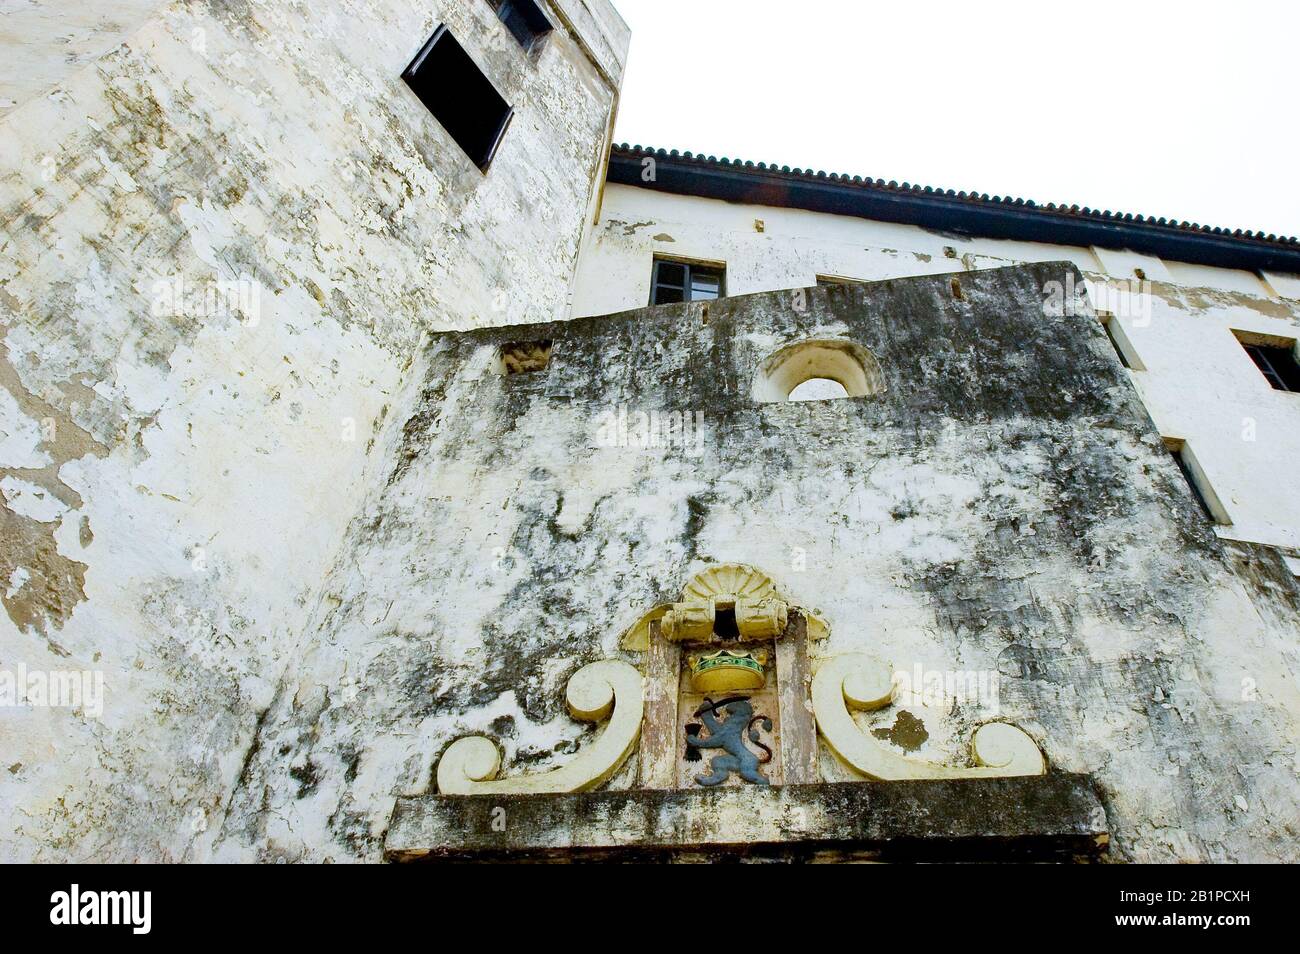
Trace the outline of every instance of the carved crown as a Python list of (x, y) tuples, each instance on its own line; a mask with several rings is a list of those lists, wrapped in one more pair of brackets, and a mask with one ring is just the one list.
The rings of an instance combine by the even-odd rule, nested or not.
[(748, 691), (763, 688), (766, 682), (765, 669), (768, 657), (765, 651), (752, 652), (722, 649), (712, 653), (687, 657), (694, 691), (706, 693)]

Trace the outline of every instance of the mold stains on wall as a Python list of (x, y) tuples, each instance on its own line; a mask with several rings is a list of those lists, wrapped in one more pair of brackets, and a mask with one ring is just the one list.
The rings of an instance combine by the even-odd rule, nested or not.
[[(283, 5), (180, 0), (162, 5), (131, 37), (67, 80), (58, 92), (4, 112), (0, 145), (0, 316), (6, 352), (0, 375), (0, 462), (0, 654), (5, 664), (52, 650), (105, 670), (116, 709), (103, 726), (59, 714), (4, 743), (24, 765), (36, 750), (66, 753), (37, 772), (0, 776), (0, 853), (9, 858), (81, 857), (93, 849), (116, 860), (211, 857), (214, 850), (272, 859), (289, 853), (269, 811), (281, 792), (353, 854), (375, 851), (369, 816), (343, 802), (318, 816), (318, 803), (338, 785), (366, 787), (391, 765), (362, 751), (315, 754), (277, 724), (292, 717), (326, 735), (365, 711), (367, 672), (445, 715), (454, 696), (445, 667), (431, 667), (428, 630), (460, 617), (430, 606), (419, 627), (396, 627), (348, 585), (322, 586), (331, 567), (355, 565), (344, 542), (381, 552), (426, 516), (407, 507), (354, 519), (373, 495), (407, 494), (406, 471), (443, 435), (467, 439), (475, 421), (441, 413), (464, 396), (421, 387), (416, 355), (428, 330), (561, 318), (594, 186), (591, 144), (603, 137), (616, 86), (586, 54), (584, 44), (613, 51), (627, 36), (579, 37), (558, 28), (537, 62), (525, 62), (488, 3)], [(446, 19), (516, 106), (517, 115), (488, 177), (459, 161), (453, 142), (399, 80), (411, 48)], [(320, 696), (295, 693), (294, 665), (312, 656), (322, 619), (381, 632), (374, 656), (334, 675), (357, 680), (355, 695), (334, 684)], [(159, 292), (181, 282), (200, 296), (216, 282), (247, 279), (256, 287), (258, 310), (169, 308)], [(94, 811), (24, 812), (22, 806), (93, 801)], [(285, 786), (264, 792), (257, 783), (271, 765)], [(448, 639), (468, 639), (491, 621), (486, 616)], [(436, 531), (434, 550), (461, 545)], [(435, 457), (456, 458), (455, 449), (438, 442)]]
[(916, 751), (929, 739), (929, 734), (924, 725), (923, 721), (907, 710), (898, 711), (892, 726), (874, 729), (872, 733), (876, 738), (889, 742), (907, 751)]
[[(707, 325), (692, 305), (652, 308), (536, 329), (509, 327), (433, 336), (408, 425), (393, 445), (396, 480), (367, 502), (348, 535), (349, 560), (328, 583), (342, 602), (320, 623), (295, 680), (326, 688), (344, 665), (365, 687), (355, 703), (315, 713), (277, 705), (264, 732), (289, 750), (254, 762), (239, 813), (260, 804), (294, 823), (231, 841), (310, 859), (333, 853), (373, 859), (393, 796), (425, 790), (437, 755), (459, 734), (486, 732), (501, 741), (508, 770), (552, 765), (589, 731), (568, 719), (560, 702), (566, 677), (585, 661), (616, 653), (621, 632), (704, 562), (733, 560), (758, 564), (831, 622), (827, 652), (871, 651), (906, 670), (915, 662), (1000, 675), (999, 712), (975, 702), (912, 711), (871, 728), (905, 749), (956, 755), (977, 724), (998, 716), (1026, 725), (1056, 766), (1094, 774), (1106, 795), (1118, 858), (1290, 857), (1294, 850), (1261, 826), (1295, 814), (1293, 794), (1246, 838), (1236, 835), (1235, 798), (1277, 800), (1291, 771), (1279, 756), (1293, 731), (1294, 687), (1265, 679), (1251, 709), (1221, 674), (1248, 636), (1252, 672), (1280, 658), (1247, 589), (1236, 583), (1219, 543), (1181, 496), (1160, 439), (1090, 314), (1043, 328), (1041, 286), (1070, 266), (1046, 263), (963, 275), (964, 302), (953, 302), (946, 275), (809, 291), (802, 311), (781, 291), (713, 302)], [(784, 345), (811, 337), (856, 341), (877, 356), (886, 387), (877, 394), (825, 402), (759, 404), (748, 391), (761, 362)], [(702, 410), (708, 425), (700, 446), (602, 446), (597, 422), (623, 404), (630, 410)], [(542, 381), (487, 372), (500, 346), (534, 337), (559, 340)], [(309, 763), (321, 769), (306, 798), (290, 769)], [(1245, 776), (1225, 780), (1215, 766), (1236, 758)]]
[(1168, 304), (1194, 314), (1213, 314), (1238, 309), (1247, 310), (1265, 318), (1280, 319), (1294, 325), (1300, 325), (1294, 306), (1285, 301), (1231, 290), (1179, 286), (1164, 282), (1154, 281), (1146, 283), (1151, 293)]
[(387, 482), (390, 486), (400, 481), (406, 473), (412, 462), (416, 460), (436, 432), (442, 411), (443, 403), (446, 397), (445, 387), (440, 383), (422, 390), (412, 414), (402, 426), (402, 439), (396, 463), (390, 473)]

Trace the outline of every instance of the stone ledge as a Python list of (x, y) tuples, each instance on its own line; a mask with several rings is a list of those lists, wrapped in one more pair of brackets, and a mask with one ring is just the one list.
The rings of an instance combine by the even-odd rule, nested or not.
[(750, 786), (715, 789), (604, 791), (586, 793), (501, 796), (420, 796), (397, 799), (385, 841), (385, 855), (388, 861), (538, 859), (562, 855), (565, 859), (671, 860), (674, 856), (712, 858), (726, 855), (793, 860), (872, 858), (883, 860), (1061, 859), (1097, 856), (1109, 839), (1105, 813), (1087, 775), (1051, 774), (1031, 777), (794, 785), (768, 788)]

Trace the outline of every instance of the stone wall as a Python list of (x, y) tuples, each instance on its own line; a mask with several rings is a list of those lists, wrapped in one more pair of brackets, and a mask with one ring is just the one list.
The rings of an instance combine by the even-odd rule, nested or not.
[[(501, 741), (507, 775), (563, 763), (591, 730), (564, 713), (563, 686), (580, 664), (620, 654), (620, 636), (651, 606), (674, 599), (688, 576), (713, 562), (747, 562), (768, 573), (790, 602), (822, 613), (831, 626), (823, 652), (874, 651), (900, 670), (997, 672), (998, 697), (951, 705), (894, 707), (863, 723), (916, 758), (961, 763), (973, 726), (995, 716), (1020, 724), (1039, 742), (1053, 770), (1090, 774), (1106, 806), (1114, 860), (1297, 860), (1295, 585), (1276, 553), (1266, 547), (1225, 549), (1196, 505), (1095, 317), (1084, 307), (1070, 318), (1043, 314), (1044, 283), (1080, 277), (1069, 263), (1045, 263), (964, 274), (761, 294), (542, 325), (436, 335), (418, 363), (423, 393), (384, 449), (389, 479), (370, 488), (330, 581), (308, 651), (265, 718), (222, 839), (228, 857), (376, 860), (395, 796), (428, 790), (431, 767), (453, 738), (482, 733)], [(854, 341), (878, 359), (885, 389), (875, 396), (816, 402), (756, 404), (750, 390), (764, 358), (809, 337)], [(639, 413), (702, 414), (701, 436), (638, 447)], [(548, 369), (506, 376), (499, 360), (503, 346), (553, 341)], [(636, 756), (609, 785), (636, 785)], [(827, 754), (822, 778), (849, 777)]]
[[(1187, 391), (1156, 392), (1122, 367), (1087, 306), (1064, 318), (1043, 312), (1045, 283), (1146, 268), (1170, 311), (1208, 336), (1245, 321), (1262, 334), (1294, 331), (1294, 279), (1273, 276), (1269, 286), (1082, 249), (1059, 253), (1071, 263), (993, 267), (1056, 254), (1048, 248), (963, 247), (954, 238), (881, 226), (904, 241), (861, 242), (856, 223), (807, 219), (818, 239), (782, 247), (744, 206), (724, 210), (753, 256), (728, 271), (733, 294), (810, 283), (818, 273), (897, 281), (584, 317), (642, 302), (654, 250), (718, 259), (713, 226), (671, 230), (616, 207), (640, 190), (610, 190), (594, 253), (574, 279), (629, 38), (609, 4), (564, 0), (547, 6), (557, 29), (535, 56), (526, 55), (483, 2), (159, 3), (143, 24), (95, 22), (85, 50), (118, 44), (79, 70), (53, 69), (0, 114), (0, 324), (0, 670), (88, 672), (104, 678), (103, 709), (0, 705), (0, 856), (8, 860), (378, 860), (395, 797), (428, 789), (431, 767), (452, 738), (478, 731), (502, 740), (508, 773), (564, 762), (591, 730), (563, 712), (564, 682), (582, 662), (620, 654), (619, 637), (649, 607), (673, 598), (689, 575), (712, 562), (750, 562), (832, 625), (825, 652), (875, 649), (897, 668), (998, 672), (999, 699), (880, 715), (866, 725), (918, 758), (960, 761), (974, 724), (995, 716), (1015, 720), (1038, 740), (1055, 770), (1090, 774), (1106, 802), (1116, 859), (1296, 861), (1298, 589), (1275, 545), (1295, 541), (1290, 496), (1267, 518), (1254, 496), (1236, 506), (1252, 542), (1222, 542), (1200, 513), (1161, 442), (1173, 414)], [(490, 170), (480, 174), (398, 78), (438, 22), (446, 22), (517, 112)], [(808, 336), (855, 340), (879, 359), (883, 393), (839, 402), (756, 404), (751, 385), (765, 356)], [(506, 376), (502, 347), (543, 340), (555, 344), (548, 370)], [(676, 421), (666, 446), (637, 446), (642, 413)], [(1180, 339), (1162, 317), (1148, 339), (1126, 328), (1141, 352)], [(1294, 408), (1278, 404), (1261, 423), (1284, 430)], [(610, 785), (635, 785), (635, 757)], [(1212, 477), (1230, 474), (1196, 446)], [(1212, 369), (1245, 380), (1240, 360)], [(234, 282), (234, 305), (208, 293)], [(847, 777), (827, 756), (824, 778)]]
[[(232, 790), (250, 772), (269, 705), (293, 689), (291, 664), (303, 633), (320, 627), (322, 581), (341, 558), (345, 529), (370, 488), (385, 485), (393, 465), (387, 454), (419, 394), (403, 385), (429, 331), (563, 318), (627, 45), (626, 29), (608, 4), (563, 0), (547, 7), (556, 29), (534, 55), (525, 54), (484, 0), (283, 3), (193, 1), (162, 4), (118, 45), (118, 23), (94, 26), (115, 41), (108, 53), (0, 115), (0, 336), (0, 599), (0, 669), (93, 671), (105, 680), (102, 718), (54, 707), (0, 707), (0, 858), (51, 860), (203, 859), (224, 830)], [(403, 69), (440, 22), (445, 22), (516, 111), (489, 173), (479, 172), (399, 78)]]
[[(821, 276), (871, 281), (912, 275), (962, 273), (1026, 262), (1069, 260), (1097, 287), (1122, 290), (1107, 309), (1116, 313), (1115, 328), (1129, 341), (1139, 363), (1129, 374), (1162, 436), (1187, 442), (1232, 522), (1217, 531), (1226, 538), (1273, 545), (1300, 553), (1300, 495), (1285, 492), (1276, 475), (1300, 472), (1300, 396), (1272, 389), (1234, 336), (1234, 331), (1294, 343), (1300, 336), (1300, 276), (1193, 265), (1120, 250), (1066, 246), (940, 233), (919, 227), (788, 208), (741, 204), (612, 184), (605, 191), (601, 218), (580, 260), (574, 314), (604, 314), (642, 306), (649, 300), (652, 261), (656, 255), (725, 263), (727, 292), (734, 295), (811, 285)], [(1141, 297), (1122, 291), (1145, 280)]]

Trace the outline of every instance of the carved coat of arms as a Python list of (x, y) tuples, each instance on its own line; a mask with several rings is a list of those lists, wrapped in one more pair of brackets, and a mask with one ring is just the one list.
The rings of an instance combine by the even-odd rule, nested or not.
[(580, 668), (568, 682), (567, 703), (575, 718), (606, 723), (602, 732), (564, 767), (499, 779), (500, 755), (494, 741), (476, 736), (459, 739), (444, 752), (435, 772), (439, 794), (451, 795), (590, 791), (611, 778), (634, 752), (639, 754), (638, 785), (647, 789), (700, 788), (747, 785), (766, 786), (817, 783), (820, 745), (858, 776), (873, 780), (969, 778), (1044, 774), (1047, 765), (1036, 743), (1017, 726), (990, 721), (973, 733), (970, 765), (942, 765), (906, 756), (861, 729), (853, 713), (892, 705), (894, 689), (888, 665), (863, 653), (820, 656), (812, 651), (830, 632), (822, 616), (787, 603), (768, 576), (746, 565), (724, 564), (708, 568), (690, 579), (679, 602), (653, 607), (623, 636), (622, 649), (641, 660), (640, 667), (622, 659), (605, 659)]

